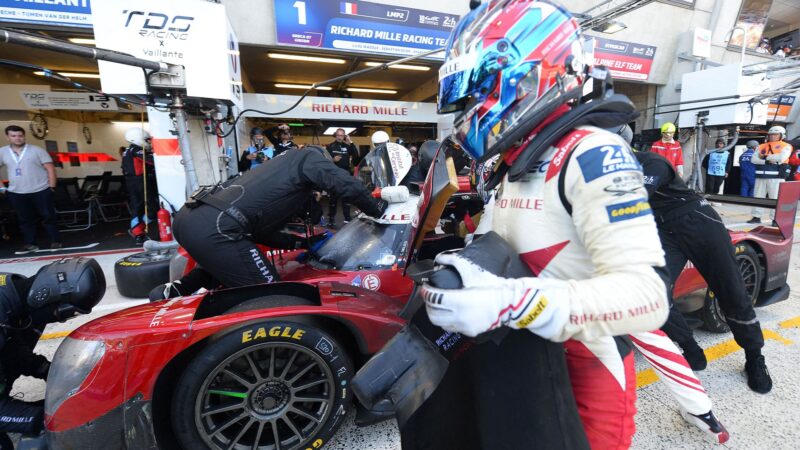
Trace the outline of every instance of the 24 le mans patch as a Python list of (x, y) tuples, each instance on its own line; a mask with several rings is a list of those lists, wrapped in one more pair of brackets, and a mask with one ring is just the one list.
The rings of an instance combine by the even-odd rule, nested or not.
[(610, 205), (606, 207), (609, 220), (612, 223), (644, 216), (651, 214), (651, 208), (646, 199), (636, 199), (631, 201)]
[(628, 149), (620, 145), (605, 145), (590, 149), (577, 157), (585, 182), (590, 182), (602, 176), (616, 172), (623, 171), (636, 170), (641, 171), (641, 167), (636, 159)]

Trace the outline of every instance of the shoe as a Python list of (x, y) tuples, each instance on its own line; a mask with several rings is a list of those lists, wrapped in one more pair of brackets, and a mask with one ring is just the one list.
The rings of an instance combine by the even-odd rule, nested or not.
[(698, 415), (691, 414), (681, 408), (680, 413), (685, 421), (701, 430), (705, 434), (707, 438), (713, 442), (721, 444), (726, 442), (729, 440), (730, 436), (723, 424), (715, 417), (712, 411), (704, 414)]
[(777, 222), (774, 219), (771, 224), (772, 227), (777, 227), (779, 226)]
[(761, 219), (758, 217), (753, 217), (746, 223), (753, 224), (759, 224), (761, 223)]
[(702, 348), (700, 348), (696, 343), (692, 348), (690, 345), (688, 349), (684, 348), (683, 355), (690, 367), (694, 371), (701, 371), (707, 368), (707, 359)]
[(14, 253), (19, 254), (23, 254), (37, 251), (39, 248), (38, 246), (31, 244), (25, 244), (21, 249)]
[(55, 250), (59, 250), (63, 248), (63, 244), (59, 242), (55, 242), (51, 243), (50, 249)]
[(747, 384), (750, 389), (758, 393), (765, 394), (771, 391), (772, 387), (772, 381), (766, 365), (764, 355), (759, 355), (756, 357), (747, 359), (745, 366), (745, 370), (747, 377)]

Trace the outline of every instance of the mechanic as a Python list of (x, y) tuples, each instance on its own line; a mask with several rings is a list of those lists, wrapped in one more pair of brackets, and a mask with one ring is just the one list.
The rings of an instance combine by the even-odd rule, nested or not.
[(758, 148), (759, 144), (756, 140), (750, 140), (746, 142), (746, 149), (740, 156), (739, 160), (740, 166), (740, 195), (742, 196), (753, 197), (754, 193), (755, 179), (755, 166), (751, 160), (754, 153)]
[[(771, 391), (772, 382), (761, 350), (764, 344), (763, 334), (752, 304), (749, 302), (728, 231), (720, 217), (707, 201), (688, 188), (666, 159), (653, 153), (636, 152), (636, 157), (642, 165), (650, 201), (656, 220), (670, 275), (670, 297), (676, 281), (688, 261), (692, 262), (715, 294), (737, 344), (745, 350), (745, 369), (750, 389), (761, 394)], [(691, 329), (680, 311), (672, 306), (667, 323), (661, 329), (684, 350), (684, 356), (693, 370), (704, 370), (707, 364), (706, 356), (695, 340)]]
[[(335, 140), (327, 145), (326, 149), (333, 159), (333, 162), (339, 167), (351, 174), (353, 160), (358, 158), (358, 151), (351, 139), (344, 129), (340, 128), (335, 131)], [(327, 225), (332, 228), (336, 226), (335, 222), (337, 209), (337, 204), (341, 199), (332, 194), (329, 199), (328, 217), (328, 221)], [(343, 215), (344, 223), (348, 223), (351, 219), (350, 210), (350, 205), (341, 200)]]
[(371, 141), (374, 149), (375, 148), (382, 144), (388, 143), (390, 140), (389, 134), (384, 131), (380, 130), (373, 133), (371, 137)]
[(104, 295), (106, 286), (103, 272), (95, 260), (82, 258), (65, 258), (44, 266), (32, 277), (28, 278), (18, 274), (0, 273), (0, 449), (14, 449), (6, 433), (20, 433), (27, 436), (38, 435), (44, 428), (44, 400), (28, 402), (10, 396), (14, 382), (22, 375), (47, 380), (50, 362), (43, 356), (33, 352), (46, 324), (68, 320), (78, 314), (88, 314)]
[(274, 152), (274, 148), (265, 145), (264, 131), (258, 127), (253, 127), (250, 132), (251, 145), (243, 153), (238, 166), (240, 173), (257, 167), (266, 160), (272, 159)]
[(730, 144), (726, 146), (724, 139), (718, 138), (715, 143), (716, 147), (715, 149), (708, 150), (703, 162), (702, 166), (707, 169), (706, 176), (706, 193), (718, 194), (721, 186), (728, 176), (732, 167), (733, 158), (728, 151), (734, 146), (736, 141), (732, 140)]
[[(752, 155), (751, 162), (756, 166), (755, 173), (755, 179), (754, 198), (764, 198), (777, 199), (780, 183), (786, 179), (789, 159), (792, 154), (792, 146), (785, 142), (786, 132), (785, 128), (781, 126), (773, 126), (768, 131), (766, 143), (760, 145), (757, 152)], [(753, 208), (752, 213), (753, 217), (747, 223), (756, 224), (761, 223), (763, 208)], [(773, 212), (772, 226), (777, 226)]]
[(273, 127), (267, 130), (266, 136), (273, 145), (274, 147), (274, 156), (276, 156), (291, 148), (297, 147), (297, 145), (293, 142), (289, 124), (281, 124), (276, 127)]
[[(484, 222), (513, 246), (537, 277), (508, 279), (492, 276), (456, 254), (440, 254), (435, 262), (456, 268), (466, 288), (455, 290), (422, 286), (430, 321), (449, 331), (473, 336), (501, 326), (527, 330), (549, 341), (564, 342), (570, 379), (585, 433), (592, 448), (628, 448), (634, 431), (636, 384), (630, 340), (619, 336), (659, 329), (668, 315), (665, 263), (639, 166), (626, 142), (612, 133), (588, 125), (608, 127), (629, 122), (638, 115), (630, 101), (622, 95), (606, 96), (604, 81), (611, 76), (600, 70), (589, 86), (583, 86), (587, 69), (579, 26), (567, 11), (548, 3), (513, 0), (482, 5), (463, 18), (452, 33), (440, 75), (439, 113), (455, 113), (453, 139), (471, 156), (481, 162), (501, 153), (502, 160), (491, 181), (500, 183), (498, 192), (484, 212)], [(537, 407), (528, 392), (553, 389), (561, 375), (544, 370), (520, 373), (520, 384), (513, 387), (521, 398), (514, 409)], [(560, 432), (562, 443), (581, 430), (541, 428), (541, 438), (556, 443)], [(419, 422), (414, 424), (429, 434), (441, 433), (441, 425)], [(534, 29), (546, 19), (548, 32), (516, 34), (515, 29)], [(510, 447), (513, 432), (495, 437)], [(539, 63), (548, 76), (525, 78), (525, 74), (538, 74)], [(499, 95), (509, 90), (518, 94), (513, 96)], [(498, 414), (509, 405), (497, 405)], [(521, 353), (537, 348), (519, 347)], [(531, 61), (515, 55), (531, 55)]]
[[(255, 171), (250, 171), (226, 184), (205, 192), (196, 193), (176, 215), (173, 226), (175, 239), (203, 268), (226, 287), (233, 287), (278, 281), (279, 277), (274, 267), (255, 244), (263, 244), (278, 248), (287, 248), (280, 230), (290, 218), (301, 212), (315, 189), (323, 189), (351, 202), (366, 214), (376, 217), (381, 216), (381, 210), (363, 183), (335, 165), (324, 148), (319, 146), (308, 146), (304, 149), (293, 149), (280, 154)], [(172, 291), (171, 285), (163, 298), (182, 294)]]
[(652, 144), (650, 151), (666, 158), (676, 170), (678, 176), (684, 177), (684, 164), (682, 147), (678, 141), (673, 138), (676, 131), (676, 127), (672, 122), (668, 122), (661, 126), (662, 138)]
[(142, 245), (147, 238), (147, 225), (155, 220), (159, 209), (157, 184), (155, 175), (153, 155), (149, 150), (150, 135), (141, 128), (130, 128), (125, 133), (125, 139), (129, 144), (122, 156), (122, 171), (125, 178), (126, 187), (128, 194), (128, 204), (132, 212), (129, 233), (134, 239), (137, 245)]

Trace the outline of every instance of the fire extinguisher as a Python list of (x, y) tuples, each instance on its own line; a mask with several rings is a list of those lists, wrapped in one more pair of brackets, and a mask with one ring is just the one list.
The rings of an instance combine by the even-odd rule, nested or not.
[(169, 212), (165, 209), (163, 203), (161, 203), (160, 208), (157, 213), (157, 218), (159, 229), (159, 237), (162, 242), (169, 241), (173, 240), (171, 224), (171, 216)]

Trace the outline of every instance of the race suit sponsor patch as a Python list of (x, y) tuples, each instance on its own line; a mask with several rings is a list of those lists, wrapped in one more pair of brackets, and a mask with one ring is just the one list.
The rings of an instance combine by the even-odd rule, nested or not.
[(650, 186), (657, 186), (657, 185), (659, 181), (660, 177), (656, 175), (645, 175), (644, 178), (644, 184)]
[(638, 199), (630, 201), (611, 205), (606, 207), (609, 220), (612, 223), (635, 218), (651, 214), (651, 208), (648, 202), (644, 199)]
[(598, 178), (611, 173), (634, 170), (641, 171), (641, 167), (630, 151), (626, 148), (620, 145), (606, 145), (590, 149), (577, 157), (585, 182), (590, 182)]

